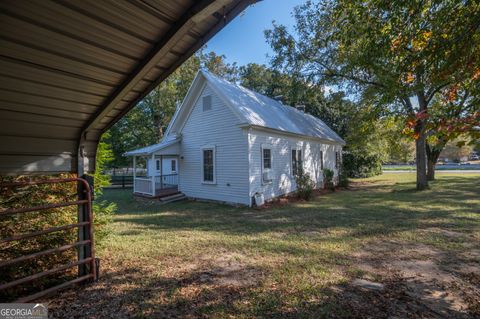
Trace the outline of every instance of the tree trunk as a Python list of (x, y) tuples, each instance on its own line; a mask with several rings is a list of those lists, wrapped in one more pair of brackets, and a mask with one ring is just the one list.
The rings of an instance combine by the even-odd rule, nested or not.
[(436, 162), (429, 158), (427, 158), (427, 180), (430, 181), (436, 180), (435, 179), (435, 168)]
[(443, 149), (445, 145), (446, 144), (442, 143), (438, 145), (430, 146), (427, 142), (426, 144), (427, 166), (427, 181), (431, 181), (435, 180), (435, 167), (441, 152)]
[(423, 190), (428, 188), (427, 172), (426, 161), (426, 146), (425, 119), (424, 115), (426, 115), (428, 103), (423, 92), (417, 92), (417, 97), (419, 105), (419, 112), (417, 115), (417, 122), (414, 130), (417, 136), (416, 143), (416, 182), (417, 190)]
[(426, 137), (422, 129), (418, 138), (416, 141), (416, 186), (417, 190), (423, 190), (428, 188), (428, 183), (426, 171)]

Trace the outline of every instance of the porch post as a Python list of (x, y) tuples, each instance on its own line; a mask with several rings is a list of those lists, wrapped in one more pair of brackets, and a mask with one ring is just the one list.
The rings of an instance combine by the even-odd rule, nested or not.
[(135, 193), (136, 189), (135, 191), (135, 186), (136, 182), (135, 184), (136, 174), (136, 157), (134, 154), (133, 159), (133, 192)]
[(160, 182), (161, 184), (160, 188), (163, 189), (163, 155), (160, 155)]
[(151, 168), (154, 168), (150, 170), (152, 175), (151, 177), (152, 185), (152, 196), (155, 196), (156, 187), (155, 186), (155, 177), (156, 169), (155, 171), (156, 166), (155, 159), (155, 155), (154, 152), (151, 156)]

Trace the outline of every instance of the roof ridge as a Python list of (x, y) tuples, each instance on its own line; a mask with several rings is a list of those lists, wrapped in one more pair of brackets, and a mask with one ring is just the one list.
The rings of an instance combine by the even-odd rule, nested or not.
[[(329, 133), (327, 139), (335, 140), (340, 142), (345, 143), (343, 139), (321, 119), (313, 115), (299, 110), (295, 107), (287, 104), (284, 104), (275, 99), (248, 88), (236, 83), (227, 80), (205, 69), (201, 69), (207, 81), (210, 76), (214, 80), (219, 81), (224, 84), (235, 88), (241, 91), (246, 94), (252, 94), (258, 99), (267, 99), (267, 102), (271, 102), (264, 104), (274, 107), (285, 110), (292, 113), (313, 125), (312, 121), (323, 127)], [(313, 133), (307, 134), (304, 133), (304, 135), (314, 137), (320, 137), (318, 136), (312, 136)], [(289, 118), (289, 121), (295, 126), (296, 124), (292, 122), (295, 119)], [(238, 108), (238, 105), (233, 105), (237, 108)], [(244, 107), (248, 107), (248, 105), (244, 105)], [(221, 87), (217, 89), (222, 90)], [(282, 116), (281, 113), (277, 115)], [(214, 85), (216, 83), (210, 83)], [(287, 116), (289, 114), (283, 114)]]

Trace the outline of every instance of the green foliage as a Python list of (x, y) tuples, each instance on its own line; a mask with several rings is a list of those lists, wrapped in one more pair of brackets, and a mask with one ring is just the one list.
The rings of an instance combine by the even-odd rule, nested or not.
[(323, 169), (323, 173), (324, 187), (325, 189), (329, 189), (333, 191), (335, 190), (335, 187), (333, 179), (334, 177), (334, 171), (329, 169)]
[(363, 178), (367, 177), (371, 177), (382, 173), (382, 163), (381, 159), (378, 155), (374, 154), (357, 153), (345, 152), (343, 155), (343, 164), (342, 173), (346, 176), (356, 178), (361, 177)]
[(385, 147), (383, 151), (386, 153), (382, 157), (382, 162), (386, 162), (398, 164), (403, 164), (413, 162), (415, 157), (415, 143), (413, 139), (402, 133), (404, 126), (404, 121), (400, 118), (392, 116), (387, 116), (381, 118), (378, 122), (380, 138), (384, 139), (385, 143)]
[(115, 203), (102, 200), (103, 187), (110, 185), (110, 177), (104, 174), (104, 169), (113, 159), (113, 153), (109, 145), (104, 141), (109, 138), (109, 134), (107, 131), (102, 137), (97, 148), (96, 164), (96, 168), (94, 176), (95, 190), (95, 199), (93, 203), (94, 221), (95, 241), (96, 245), (101, 245), (104, 240), (109, 234), (111, 231), (110, 225), (112, 218), (118, 208)]
[[(76, 183), (57, 183), (19, 187), (14, 189), (10, 188), (0, 188), (0, 205), (2, 209), (31, 207), (76, 200)], [(34, 212), (4, 216), (0, 216), (0, 238), (5, 238), (25, 233), (42, 230), (48, 228), (77, 223), (77, 206), (61, 207), (40, 212)], [(0, 247), (0, 260), (6, 260), (15, 258), (48, 249), (55, 248), (75, 242), (77, 236), (76, 229), (47, 234), (18, 242), (2, 243)], [(1, 269), (0, 284), (46, 270), (56, 265), (68, 264), (76, 259), (76, 252), (74, 248), (60, 253), (48, 255), (3, 267)], [(13, 300), (20, 294), (27, 292), (35, 292), (54, 283), (51, 278), (45, 277), (37, 281), (29, 283), (28, 287), (18, 286), (0, 292), (0, 300)], [(52, 178), (68, 178), (74, 176), (69, 174), (50, 176), (20, 176), (14, 177), (0, 176), (0, 183), (7, 182), (34, 181)], [(75, 269), (71, 269), (66, 272), (55, 277), (59, 281), (70, 278), (75, 274)]]
[(309, 201), (312, 197), (313, 194), (314, 184), (311, 178), (311, 176), (302, 169), (300, 169), (298, 174), (295, 178), (297, 188), (296, 193), (299, 198)]
[[(437, 128), (455, 118), (455, 112), (440, 112), (439, 121), (430, 121), (429, 113), (433, 101), (439, 98), (456, 102), (447, 104), (466, 104), (472, 106), (466, 110), (468, 123), (477, 123), (480, 116), (478, 109), (478, 80), (480, 76), (480, 34), (478, 30), (478, 17), (480, 13), (480, 3), (473, 1), (461, 2), (453, 0), (439, 1), (381, 1), (375, 0), (359, 1), (332, 0), (328, 1), (309, 1), (295, 8), (294, 15), (296, 23), (293, 34), (284, 26), (273, 23), (273, 29), (264, 32), (274, 52), (272, 63), (273, 67), (295, 77), (302, 78), (307, 82), (348, 87), (353, 94), (378, 106), (383, 113), (395, 113), (408, 122), (411, 135), (417, 140), (416, 146), (419, 153), (425, 152), (425, 138), (431, 135), (432, 126)], [(426, 176), (419, 174), (418, 189), (427, 187)], [(426, 170), (425, 162), (418, 157), (417, 170)], [(462, 126), (445, 125), (449, 128), (463, 130)], [(456, 94), (467, 90), (470, 94)]]
[(342, 166), (339, 171), (339, 181), (338, 185), (345, 188), (349, 186), (349, 180), (347, 172), (344, 167), (344, 165), (342, 162)]

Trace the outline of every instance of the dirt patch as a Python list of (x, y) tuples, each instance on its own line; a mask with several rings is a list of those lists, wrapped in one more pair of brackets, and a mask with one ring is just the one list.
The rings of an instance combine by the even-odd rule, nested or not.
[[(395, 295), (394, 303), (398, 308), (389, 310), (397, 314), (402, 313), (423, 317), (442, 318), (472, 318), (480, 315), (480, 287), (479, 264), (473, 262), (465, 263), (461, 255), (452, 255), (427, 245), (419, 244), (411, 244), (407, 245), (392, 241), (370, 243), (370, 244), (354, 254), (356, 267), (363, 272), (363, 279), (377, 278), (386, 287), (384, 292), (373, 294), (368, 291), (367, 299), (375, 295), (380, 300), (388, 299)], [(350, 297), (362, 300), (366, 298), (365, 291), (361, 291), (354, 285), (343, 287)]]
[(227, 253), (214, 259), (207, 271), (202, 272), (199, 278), (200, 282), (218, 286), (224, 286), (245, 287), (254, 285), (262, 278), (263, 274), (259, 269), (259, 268), (247, 263), (247, 257), (237, 253)]
[[(309, 201), (299, 198), (295, 193), (291, 193), (286, 195), (280, 196), (266, 201), (264, 205), (260, 207), (254, 207), (258, 210), (262, 210), (269, 209), (289, 205), (293, 203), (306, 203)], [(345, 188), (340, 187), (336, 187), (334, 191), (327, 189), (317, 189), (313, 190), (312, 199), (316, 198), (323, 195), (328, 194), (339, 191), (345, 190)]]
[(41, 300), (48, 303), (52, 318), (72, 318), (76, 317), (97, 318), (120, 318), (143, 317), (168, 318), (200, 318), (207, 308), (216, 304), (229, 304), (235, 302), (246, 290), (258, 284), (265, 274), (262, 268), (258, 267), (245, 255), (229, 252), (222, 252), (214, 256), (196, 257), (191, 263), (175, 258), (166, 258), (160, 261), (157, 267), (151, 265), (147, 266), (140, 260), (111, 264), (105, 259), (102, 267), (103, 273), (98, 282), (83, 287), (79, 295), (78, 289), (66, 290), (53, 298)]

